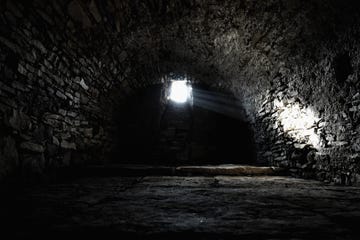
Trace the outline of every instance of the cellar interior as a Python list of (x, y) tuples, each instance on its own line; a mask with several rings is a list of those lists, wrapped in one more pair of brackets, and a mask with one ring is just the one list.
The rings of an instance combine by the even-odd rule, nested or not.
[(135, 239), (240, 239), (357, 239), (360, 214), (360, 5), (357, 1), (323, 0), (302, 1), (298, 0), (168, 0), (0, 0), (0, 207), (2, 219), (6, 219), (5, 232), (16, 238), (42, 237), (46, 238), (83, 237), (119, 237)]

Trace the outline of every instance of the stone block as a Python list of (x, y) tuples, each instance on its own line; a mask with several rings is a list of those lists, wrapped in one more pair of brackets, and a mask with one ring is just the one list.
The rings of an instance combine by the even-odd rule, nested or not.
[(64, 94), (57, 90), (56, 92), (56, 96), (57, 96), (62, 99), (64, 100), (68, 99), (67, 98)]
[(331, 143), (333, 144), (331, 145), (335, 146), (340, 147), (346, 146), (350, 143), (346, 141), (335, 141)]
[(52, 143), (57, 146), (60, 146), (60, 143), (57, 137), (53, 136), (52, 139)]
[(23, 75), (26, 75), (27, 73), (27, 71), (25, 67), (21, 64), (19, 64), (18, 67), (18, 72)]
[(82, 78), (81, 81), (79, 83), (82, 88), (87, 91), (89, 88), (85, 82), (84, 78), (83, 80)]
[(308, 145), (306, 144), (301, 144), (295, 143), (294, 146), (294, 148), (299, 149), (303, 149)]
[(62, 140), (61, 143), (61, 147), (65, 149), (77, 150), (76, 149), (76, 144), (72, 142), (67, 142), (69, 141)]
[(38, 153), (43, 153), (45, 149), (44, 150), (44, 146), (36, 143), (30, 142), (24, 142), (20, 144), (20, 148), (24, 150), (25, 150)]
[(33, 39), (32, 44), (42, 52), (40, 53), (46, 54), (47, 52), (47, 50), (43, 44), (43, 43), (38, 40), (34, 40)]
[(59, 111), (58, 111), (60, 115), (65, 116), (67, 115), (67, 111), (63, 109), (59, 109)]
[(67, 111), (67, 116), (73, 117), (74, 118), (78, 116), (79, 115), (75, 112), (69, 111), (68, 113)]

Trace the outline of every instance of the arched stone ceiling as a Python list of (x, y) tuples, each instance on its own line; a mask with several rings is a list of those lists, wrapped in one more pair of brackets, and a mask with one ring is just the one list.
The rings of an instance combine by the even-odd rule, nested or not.
[[(28, 161), (42, 169), (42, 160), (67, 162), (69, 154), (75, 151), (104, 151), (112, 141), (106, 137), (112, 126), (111, 117), (117, 102), (136, 89), (158, 83), (171, 72), (187, 75), (194, 81), (232, 92), (241, 102), (257, 132), (256, 140), (272, 149), (263, 149), (258, 152), (277, 165), (296, 165), (296, 159), (291, 161), (296, 144), (308, 144), (309, 135), (303, 136), (307, 139), (294, 139), (295, 135), (283, 128), (287, 125), (282, 112), (294, 108), (301, 112), (311, 108), (320, 120), (315, 127), (311, 128), (322, 143), (318, 151), (320, 157), (309, 165), (329, 179), (342, 179), (343, 169), (351, 169), (348, 179), (353, 178), (360, 167), (354, 167), (353, 153), (360, 151), (360, 140), (357, 136), (360, 122), (358, 113), (360, 54), (359, 3), (355, 0), (344, 1), (336, 0), (271, 0), (265, 1), (243, 0), (239, 1), (225, 0), (47, 0), (19, 1), (3, 0), (0, 4), (0, 63), (1, 69), (0, 102), (0, 117), (5, 134), (0, 143), (0, 149), (8, 149), (12, 146), (19, 154), (11, 154), (5, 150), (0, 153), (7, 156), (1, 158), (15, 165), (29, 152), (35, 151), (37, 155)], [(64, 151), (52, 156), (47, 144), (54, 145)], [(329, 165), (335, 170), (322, 172)]]

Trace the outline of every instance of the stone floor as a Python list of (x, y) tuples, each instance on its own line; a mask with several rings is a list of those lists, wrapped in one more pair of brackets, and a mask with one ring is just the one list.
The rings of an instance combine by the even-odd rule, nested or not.
[(28, 238), (32, 237), (52, 239), (77, 238), (150, 239), (323, 239), (360, 239), (356, 236), (360, 233), (360, 187), (345, 187), (328, 185), (318, 182), (277, 176), (239, 177), (224, 176), (201, 177), (149, 176), (140, 177), (83, 178), (69, 182), (26, 188), (13, 195), (7, 193), (6, 198), (2, 197), (1, 213), (6, 215), (5, 223), (1, 224), (5, 232), (15, 238)]

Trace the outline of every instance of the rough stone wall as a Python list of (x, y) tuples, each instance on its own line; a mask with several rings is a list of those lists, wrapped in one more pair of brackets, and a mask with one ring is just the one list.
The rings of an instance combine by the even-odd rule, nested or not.
[[(84, 162), (98, 161), (109, 144), (107, 134), (112, 129), (107, 129), (107, 118), (105, 105), (113, 99), (103, 97), (113, 85), (115, 81), (122, 80), (127, 73), (126, 66), (119, 63), (124, 61), (127, 57), (125, 52), (115, 60), (111, 54), (104, 54), (110, 51), (108, 46), (104, 46), (109, 39), (105, 38), (104, 30), (98, 28), (96, 34), (88, 29), (88, 25), (97, 20), (88, 18), (79, 2), (74, 1), (68, 4), (63, 1), (1, 1), (0, 68), (1, 75), (0, 88), (0, 178), (14, 172), (35, 173), (41, 173), (46, 169), (65, 167)], [(124, 95), (128, 94), (126, 86), (122, 92)]]
[[(256, 104), (257, 112), (255, 116), (257, 128), (263, 130), (258, 139), (264, 138), (262, 142), (271, 144), (259, 144), (265, 146), (260, 154), (273, 164), (288, 167), (295, 175), (305, 177), (312, 177), (341, 184), (351, 184), (359, 182), (359, 172), (360, 168), (358, 130), (359, 126), (358, 115), (359, 81), (358, 77), (359, 61), (359, 43), (357, 39), (359, 32), (357, 15), (354, 11), (359, 8), (355, 2), (345, 5), (337, 1), (318, 6), (325, 8), (316, 12), (316, 8), (300, 11), (292, 18), (299, 19), (302, 23), (298, 28), (303, 26), (307, 19), (313, 20), (304, 25), (311, 26), (308, 30), (296, 33), (297, 28), (294, 27), (286, 33), (295, 35), (294, 41), (285, 41), (295, 45), (282, 52), (280, 64), (269, 76), (270, 86)], [(284, 114), (291, 115), (295, 111), (301, 121), (307, 121), (306, 117), (312, 117), (314, 121), (303, 129), (297, 130), (285, 126)], [(283, 46), (272, 48), (276, 50)]]
[[(358, 130), (359, 126), (358, 117), (359, 90), (358, 79), (358, 45), (356, 41), (349, 44), (348, 39), (339, 38), (337, 42), (328, 46), (323, 46), (313, 52), (315, 58), (295, 67), (291, 66), (283, 69), (287, 72), (280, 74), (273, 79), (273, 85), (262, 98), (263, 102), (257, 113), (257, 124), (262, 129), (267, 129), (266, 133), (262, 135), (264, 142), (275, 142), (271, 147), (266, 147), (263, 152), (268, 161), (274, 164), (292, 168), (292, 172), (299, 176), (310, 177), (342, 184), (351, 184), (359, 181), (359, 171), (360, 167)], [(307, 133), (302, 137), (294, 139), (294, 130), (284, 128), (281, 123), (282, 112), (287, 109), (293, 109), (295, 105), (302, 112), (310, 111), (315, 121), (306, 129)], [(343, 37), (351, 39), (353, 35), (348, 33)], [(318, 139), (311, 139), (313, 137)]]
[[(130, 94), (131, 90), (161, 82), (162, 77), (171, 72), (191, 75), (194, 82), (200, 82), (214, 88), (231, 91), (241, 100), (256, 133), (255, 139), (260, 147), (264, 146), (258, 155), (273, 164), (290, 167), (294, 174), (348, 184), (359, 181), (358, 98), (359, 40), (359, 5), (357, 1), (323, 0), (304, 1), (298, 0), (243, 1), (221, 0), (157, 0), (57, 1), (36, 0), (32, 1), (1, 1), (0, 65), (1, 69), (0, 93), (1, 111), (0, 163), (3, 175), (13, 167), (29, 165), (34, 169), (42, 169), (46, 166), (68, 165), (76, 152), (86, 158), (90, 158), (89, 149), (106, 151), (112, 140), (106, 135), (114, 126), (111, 119), (119, 101)], [(283, 112), (292, 114), (292, 110), (305, 117), (311, 113), (316, 121), (303, 132), (289, 130), (289, 120)]]

